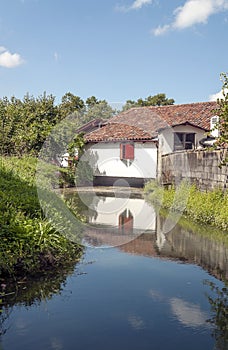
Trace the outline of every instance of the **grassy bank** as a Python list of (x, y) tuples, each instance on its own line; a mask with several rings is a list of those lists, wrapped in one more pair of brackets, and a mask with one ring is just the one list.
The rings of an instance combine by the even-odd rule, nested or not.
[(170, 210), (174, 212), (183, 212), (183, 215), (198, 223), (210, 225), (226, 231), (228, 230), (228, 193), (217, 189), (213, 191), (205, 192), (199, 191), (194, 185), (190, 186), (185, 182), (183, 182), (177, 191), (173, 188), (165, 189), (153, 181), (146, 184), (144, 191), (146, 197), (148, 201), (162, 208)]
[(78, 244), (71, 242), (62, 234), (57, 231), (45, 218), (42, 212), (38, 198), (35, 183), (35, 176), (37, 160), (30, 157), (19, 159), (15, 157), (4, 158), (0, 156), (0, 256), (0, 276), (36, 274), (41, 272), (45, 269), (51, 269), (79, 259), (83, 248)]

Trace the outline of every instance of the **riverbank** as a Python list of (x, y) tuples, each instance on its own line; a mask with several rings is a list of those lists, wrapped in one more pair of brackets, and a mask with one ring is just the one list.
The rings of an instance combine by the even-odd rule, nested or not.
[(65, 265), (73, 261), (78, 261), (82, 253), (83, 249), (81, 245), (70, 241), (62, 234), (57, 231), (45, 218), (40, 206), (35, 183), (35, 178), (37, 159), (30, 157), (21, 158), (13, 157), (0, 157), (0, 225), (1, 229), (0, 234), (0, 277), (3, 278), (7, 276), (22, 276), (42, 274), (45, 270), (52, 269)]
[(144, 189), (140, 188), (113, 186), (91, 186), (87, 187), (75, 187), (60, 189), (58, 189), (58, 192), (67, 194), (71, 194), (75, 192), (79, 193), (93, 193), (102, 196), (114, 197), (119, 198), (117, 197), (124, 198), (139, 198), (139, 199), (143, 198), (143, 190)]
[(199, 191), (194, 185), (190, 186), (185, 182), (181, 184), (178, 190), (175, 190), (174, 187), (168, 189), (160, 186), (154, 181), (147, 183), (144, 189), (144, 193), (147, 200), (151, 203), (165, 209), (175, 212), (181, 212), (185, 216), (195, 222), (208, 225), (219, 228), (225, 232), (228, 231), (228, 193), (218, 189), (213, 191), (203, 192)]

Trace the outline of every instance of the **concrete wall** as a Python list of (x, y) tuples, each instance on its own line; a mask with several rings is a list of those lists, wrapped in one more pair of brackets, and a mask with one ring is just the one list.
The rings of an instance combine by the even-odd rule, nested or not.
[[(227, 260), (228, 252), (228, 247), (223, 243), (215, 239), (212, 234), (216, 230), (211, 227), (207, 227), (193, 226), (191, 230), (190, 228), (185, 228), (181, 225), (177, 224), (165, 235), (165, 239), (161, 248), (160, 249), (160, 256), (164, 257), (175, 258), (197, 264), (201, 266), (219, 279), (228, 279), (228, 264)], [(164, 225), (166, 221), (166, 218), (157, 216), (157, 236), (163, 232)], [(208, 230), (208, 236), (203, 234)]]
[(220, 163), (224, 158), (228, 151), (226, 148), (222, 150), (216, 150), (212, 151), (206, 150), (184, 151), (169, 154), (161, 156), (161, 174), (158, 180), (163, 184), (178, 184), (181, 180), (185, 179), (189, 179), (191, 183), (195, 183), (201, 190), (205, 190), (212, 189), (218, 187), (224, 189), (228, 188), (228, 166), (223, 167), (219, 168)]

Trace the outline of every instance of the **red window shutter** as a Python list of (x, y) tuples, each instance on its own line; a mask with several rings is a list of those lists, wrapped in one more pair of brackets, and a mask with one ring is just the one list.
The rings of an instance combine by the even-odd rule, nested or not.
[(133, 232), (133, 223), (134, 219), (132, 214), (129, 210), (129, 212), (127, 212), (127, 209), (119, 215), (119, 229), (120, 233), (132, 234)]
[(123, 160), (124, 158), (124, 147), (125, 145), (124, 144), (120, 144), (120, 159)]
[(120, 159), (123, 160), (134, 160), (134, 144), (120, 144)]
[(134, 160), (134, 144), (126, 144), (125, 147), (125, 159)]

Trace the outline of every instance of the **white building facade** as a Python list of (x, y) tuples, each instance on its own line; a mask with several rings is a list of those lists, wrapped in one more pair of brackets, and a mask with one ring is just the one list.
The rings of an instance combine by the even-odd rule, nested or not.
[[(131, 186), (140, 186), (147, 181), (151, 179), (156, 179), (157, 163), (157, 147), (155, 142), (134, 142), (110, 142), (90, 143), (86, 145), (87, 158), (93, 170), (95, 185), (117, 185), (121, 185), (120, 180), (125, 185), (129, 184)], [(123, 153), (125, 148), (125, 154)]]
[(207, 134), (211, 128), (211, 121), (213, 117), (213, 112), (216, 107), (216, 103), (212, 102), (197, 103), (181, 105), (158, 106), (135, 108), (123, 112), (109, 120), (106, 125), (91, 133), (85, 135), (87, 157), (91, 167), (93, 169), (94, 185), (103, 185), (136, 186), (143, 186), (146, 181), (159, 178), (161, 173), (160, 165), (162, 156), (171, 153), (186, 150), (190, 151), (201, 147), (200, 140), (207, 138)]

